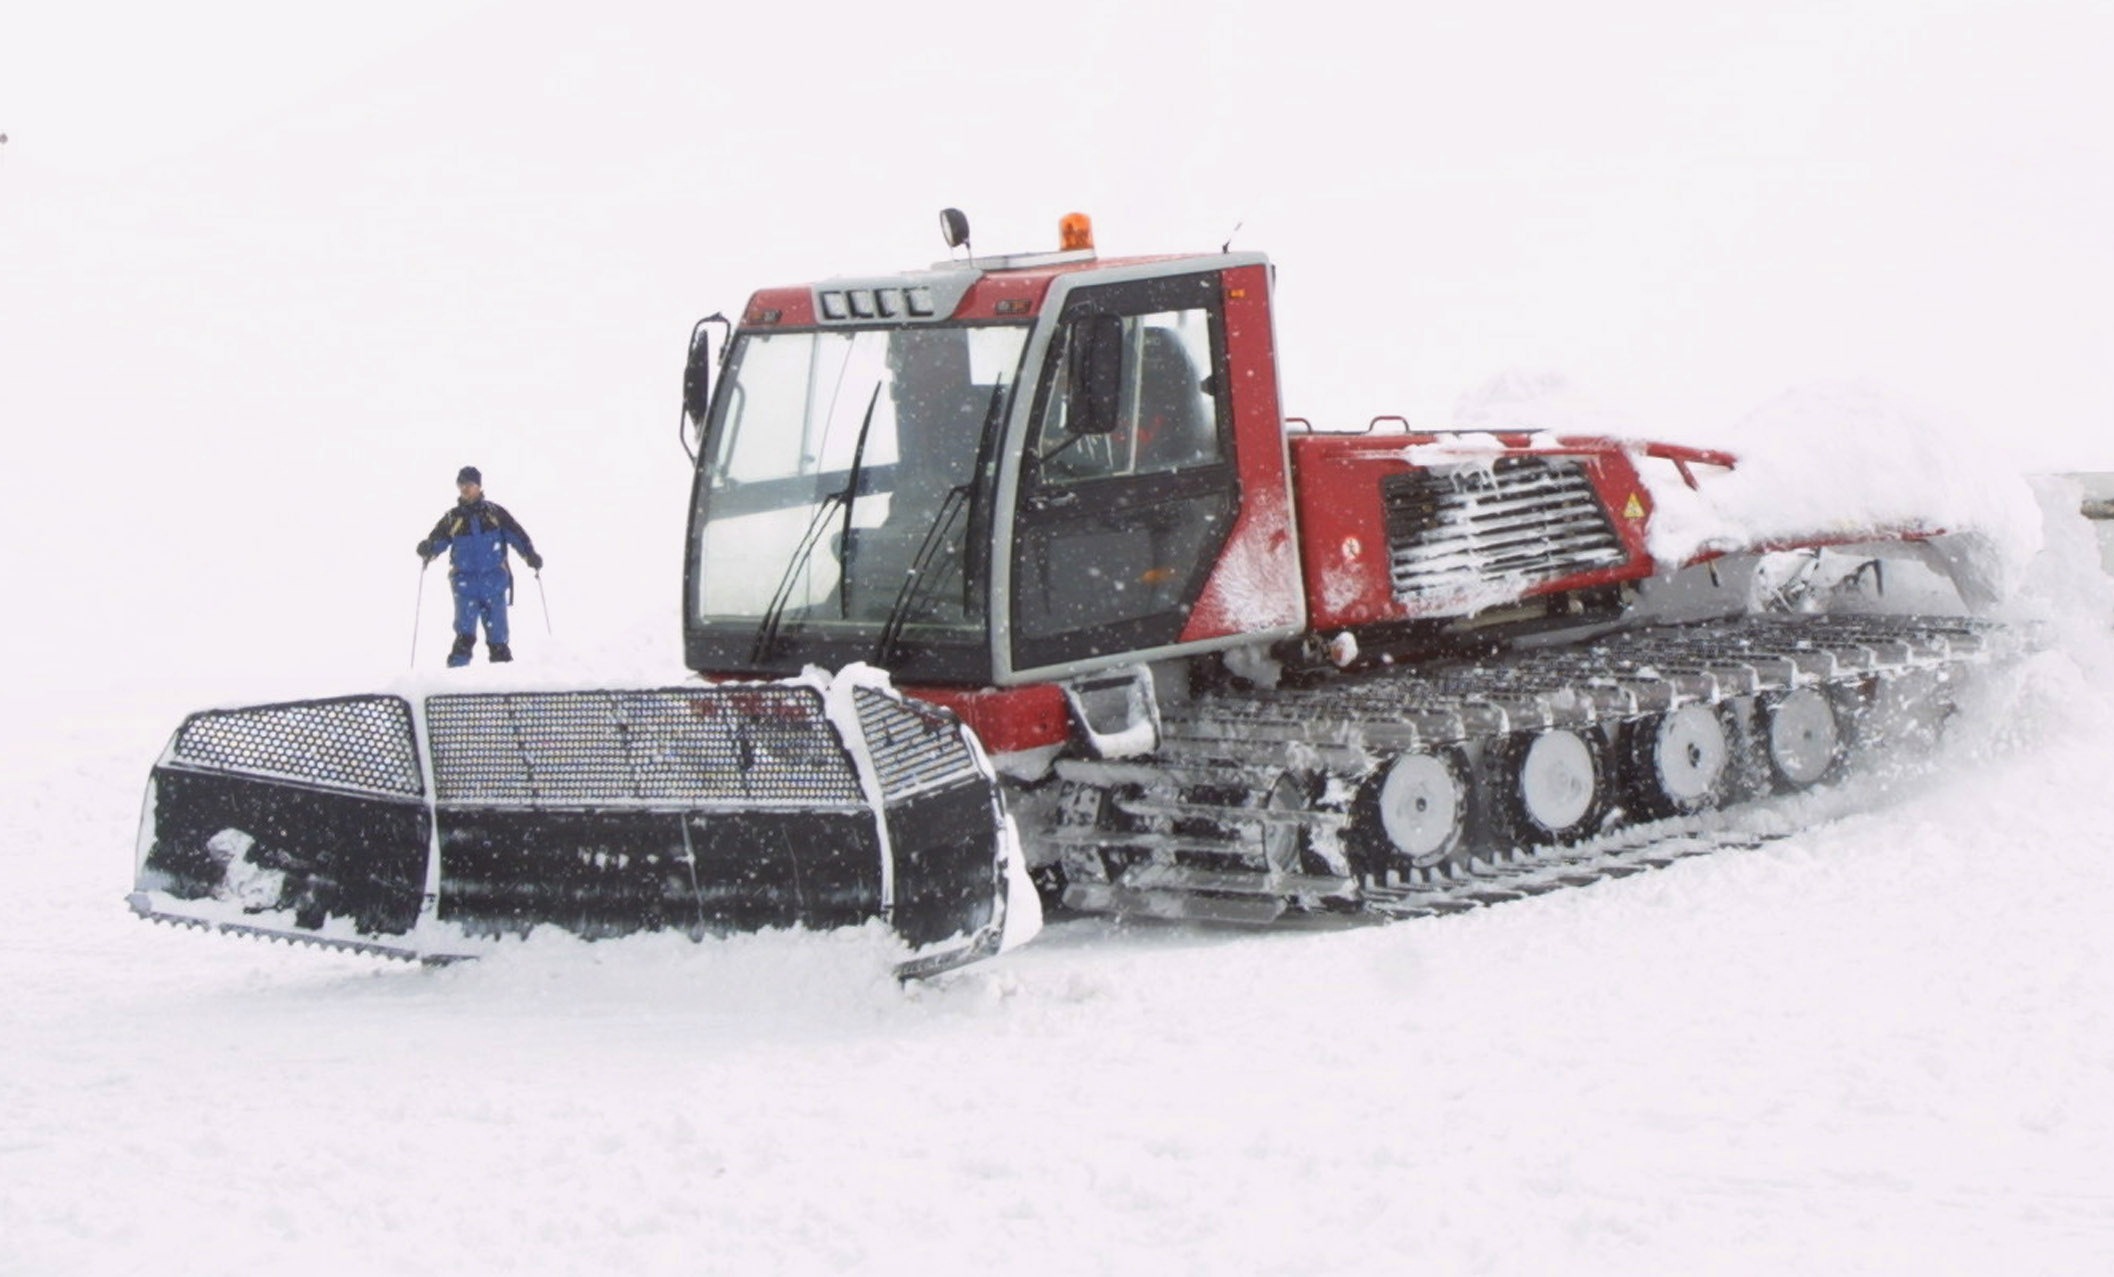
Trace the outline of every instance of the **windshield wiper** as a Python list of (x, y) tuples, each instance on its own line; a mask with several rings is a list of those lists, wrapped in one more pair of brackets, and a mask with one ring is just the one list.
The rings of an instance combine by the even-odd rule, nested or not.
[(865, 412), (855, 444), (844, 494), (840, 540), (841, 551), (839, 593), (840, 616), (849, 616), (854, 540), (851, 534), (853, 510), (863, 469), (863, 459), (882, 384), (877, 381)]
[[(872, 663), (885, 668), (893, 656), (905, 625), (945, 582), (945, 573), (937, 578), (927, 574), (932, 562), (966, 512), (973, 525), (976, 500), (983, 486), (974, 478), (950, 488), (919, 546), (881, 632)], [(995, 428), (1008, 385), (1002, 381), (995, 383), (983, 417), (975, 466), (977, 475), (982, 475), (996, 444)], [(965, 545), (962, 554), (949, 559), (957, 565), (963, 588), (963, 611), (968, 613), (972, 598), (971, 558)]]
[[(882, 386), (877, 383), (862, 422), (845, 488), (822, 499), (790, 558), (760, 624), (751, 657), (752, 663), (761, 664), (768, 660), (776, 642), (795, 584), (811, 555), (831, 512), (841, 506), (845, 533), (841, 539), (848, 555), (850, 546), (849, 527), (863, 463), (863, 454)], [(843, 579), (849, 578), (848, 564), (840, 564)]]
[(849, 504), (845, 491), (830, 494), (822, 499), (782, 573), (780, 581), (760, 624), (751, 657), (752, 663), (761, 663), (767, 660), (774, 645), (794, 586), (815, 545), (830, 514), (840, 503)]
[(892, 657), (904, 626), (944, 580), (944, 574), (937, 578), (927, 575), (931, 564), (968, 507), (973, 483), (963, 483), (950, 488), (933, 523), (921, 541), (879, 637), (873, 663), (884, 668)]

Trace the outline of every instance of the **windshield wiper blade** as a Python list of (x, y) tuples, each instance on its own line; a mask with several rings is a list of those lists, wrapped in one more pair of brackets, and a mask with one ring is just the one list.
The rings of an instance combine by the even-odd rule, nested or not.
[(851, 558), (854, 553), (854, 539), (851, 534), (853, 511), (862, 475), (864, 454), (882, 386), (877, 380), (861, 423), (844, 491), (840, 540), (842, 559), (840, 563), (839, 599), (840, 616), (848, 617), (850, 612), (850, 584), (853, 576)]
[[(760, 624), (751, 656), (752, 663), (761, 664), (768, 660), (775, 645), (794, 586), (811, 555), (830, 514), (841, 505), (843, 511), (845, 535), (842, 540), (848, 554), (850, 541), (848, 534), (852, 506), (856, 499), (865, 446), (881, 388), (877, 382), (861, 424), (845, 488), (824, 498), (817, 508), (788, 562)], [(841, 565), (844, 577), (849, 578), (848, 565)]]
[(762, 663), (767, 660), (775, 643), (795, 582), (812, 553), (829, 516), (840, 503), (849, 503), (844, 491), (830, 494), (822, 499), (782, 573), (779, 583), (761, 621), (751, 656), (752, 663)]
[(879, 637), (873, 663), (884, 668), (892, 657), (903, 628), (919, 606), (935, 592), (942, 580), (930, 577), (927, 570), (967, 508), (973, 484), (963, 483), (950, 488), (933, 523), (921, 541)]
[[(933, 521), (922, 539), (877, 642), (873, 663), (884, 668), (893, 656), (905, 625), (944, 582), (945, 576), (929, 577), (928, 569), (954, 527), (967, 513), (972, 524), (977, 500), (984, 488), (978, 477), (949, 488)], [(994, 384), (982, 421), (974, 472), (982, 476), (996, 444), (995, 428), (1010, 385), (1002, 380)], [(971, 608), (973, 557), (964, 545), (962, 555), (950, 557), (962, 581), (964, 614)]]

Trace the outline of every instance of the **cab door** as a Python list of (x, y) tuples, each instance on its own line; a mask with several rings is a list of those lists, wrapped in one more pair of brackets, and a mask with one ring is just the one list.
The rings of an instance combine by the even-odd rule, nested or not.
[(1230, 532), (1238, 507), (1238, 477), (1233, 466), (1222, 283), (1215, 271), (1074, 289), (1060, 312), (1036, 395), (1021, 468), (1011, 570), (1011, 666), (1018, 673), (1055, 673), (1175, 646)]

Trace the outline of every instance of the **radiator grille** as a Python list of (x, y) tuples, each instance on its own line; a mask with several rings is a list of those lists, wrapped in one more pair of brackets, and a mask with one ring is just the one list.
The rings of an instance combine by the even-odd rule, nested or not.
[(366, 696), (197, 713), (186, 720), (172, 743), (168, 761), (191, 768), (262, 775), (352, 791), (419, 797), (423, 792), (407, 701), (391, 696)]
[(865, 805), (856, 773), (816, 690), (804, 687), (759, 687), (452, 695), (431, 697), (427, 703), (437, 798), (443, 803), (548, 806), (806, 806)]
[(1397, 600), (1412, 602), (1438, 595), (1486, 595), (1498, 587), (1515, 594), (1538, 582), (1622, 564), (1628, 557), (1581, 463), (1566, 457), (1518, 456), (1499, 459), (1490, 465), (1419, 471), (1390, 476), (1382, 481), (1393, 589)]

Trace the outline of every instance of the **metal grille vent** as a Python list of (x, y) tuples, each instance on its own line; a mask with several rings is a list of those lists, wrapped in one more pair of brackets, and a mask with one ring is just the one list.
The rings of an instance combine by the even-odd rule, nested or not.
[(855, 771), (817, 692), (809, 688), (770, 686), (655, 690), (446, 695), (426, 702), (438, 800), (480, 805), (697, 807), (724, 804), (744, 807), (865, 805)]
[(407, 701), (392, 696), (366, 696), (192, 714), (180, 728), (171, 747), (169, 761), (188, 767), (289, 779), (334, 788), (389, 795), (422, 796), (423, 790)]
[(919, 709), (887, 695), (862, 687), (854, 690), (862, 730), (887, 801), (978, 775), (975, 761), (957, 725), (941, 715)]
[(1382, 485), (1394, 594), (1402, 602), (1433, 594), (1485, 590), (1496, 585), (1518, 589), (1535, 582), (1622, 564), (1628, 558), (1585, 470), (1577, 460), (1563, 457), (1519, 456), (1501, 458), (1490, 465), (1410, 472), (1385, 478)]

